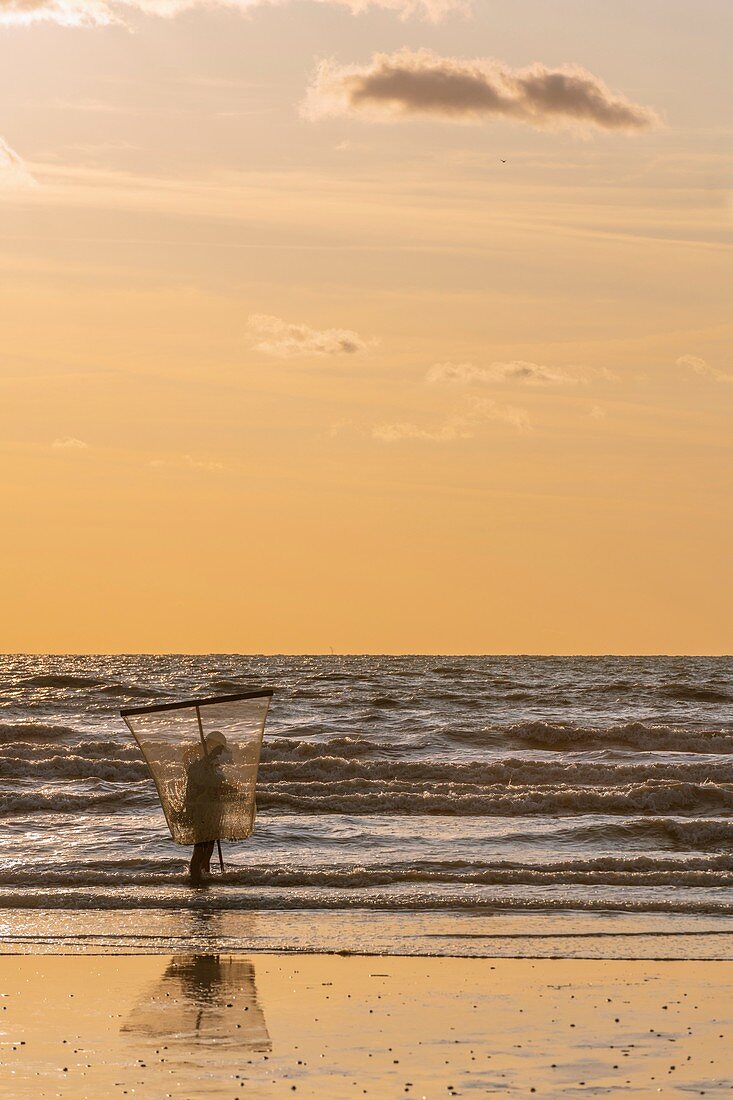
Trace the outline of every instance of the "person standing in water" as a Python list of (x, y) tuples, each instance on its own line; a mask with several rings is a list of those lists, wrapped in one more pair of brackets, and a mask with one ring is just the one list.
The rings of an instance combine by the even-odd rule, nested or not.
[[(187, 816), (192, 824), (195, 835), (204, 838), (219, 836), (225, 796), (233, 789), (224, 776), (222, 769), (227, 747), (226, 737), (219, 731), (213, 731), (205, 737), (205, 751), (203, 756), (197, 756), (187, 769), (185, 808)], [(216, 839), (202, 839), (194, 844), (190, 865), (190, 880), (193, 885), (200, 885), (210, 872), (210, 863)]]

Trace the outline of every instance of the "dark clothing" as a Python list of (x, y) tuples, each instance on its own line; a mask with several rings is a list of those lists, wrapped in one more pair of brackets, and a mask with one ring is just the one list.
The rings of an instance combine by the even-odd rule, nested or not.
[(188, 767), (185, 803), (186, 814), (191, 823), (198, 843), (211, 841), (217, 838), (220, 834), (223, 811), (223, 800), (228, 786), (220, 766), (218, 754), (198, 758)]

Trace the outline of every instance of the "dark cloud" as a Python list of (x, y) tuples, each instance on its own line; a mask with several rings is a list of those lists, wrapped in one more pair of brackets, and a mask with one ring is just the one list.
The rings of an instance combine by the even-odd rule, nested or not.
[(645, 129), (659, 121), (653, 111), (612, 92), (598, 77), (575, 65), (552, 70), (540, 64), (516, 71), (497, 61), (485, 59), (467, 60), (440, 56), (428, 50), (414, 51), (405, 49), (393, 54), (376, 54), (366, 67), (341, 67), (331, 60), (319, 63), (302, 110), (310, 118), (359, 112), (377, 118), (429, 117), (473, 122), (498, 118), (510, 119), (541, 128), (576, 126), (631, 132)]

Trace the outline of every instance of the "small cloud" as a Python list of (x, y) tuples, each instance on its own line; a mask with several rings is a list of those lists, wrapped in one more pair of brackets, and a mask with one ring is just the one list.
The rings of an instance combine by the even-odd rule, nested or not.
[(189, 469), (200, 470), (210, 472), (215, 472), (225, 470), (225, 464), (212, 460), (204, 460), (196, 459), (189, 455), (183, 455), (184, 463)]
[(9, 189), (34, 187), (38, 185), (22, 158), (0, 137), (0, 189), (11, 188)]
[(433, 430), (421, 428), (412, 423), (406, 422), (388, 423), (374, 426), (371, 433), (373, 438), (383, 442), (392, 443), (407, 440), (420, 440), (438, 442), (443, 442), (471, 438), (473, 433), (467, 430), (460, 417), (447, 421), (444, 425)]
[(681, 367), (690, 369), (697, 374), (717, 382), (724, 383), (733, 383), (733, 374), (728, 373), (700, 358), (692, 355), (685, 355), (680, 357), (676, 361), (676, 365)]
[[(285, 4), (290, 0), (0, 0), (0, 24), (17, 24), (24, 25), (44, 21), (71, 27), (92, 27), (123, 23), (122, 13), (131, 10), (147, 15), (170, 19), (189, 10), (222, 7), (246, 13), (272, 3)], [(472, 0), (315, 0), (319, 2), (346, 9), (356, 16), (372, 8), (393, 12), (400, 18), (420, 17), (435, 22), (452, 13), (469, 14)]]
[(222, 463), (216, 461), (196, 459), (189, 454), (184, 454), (163, 459), (151, 460), (148, 464), (151, 468), (160, 470), (169, 469), (185, 469), (209, 472), (216, 472), (226, 469)]
[(248, 322), (248, 328), (254, 349), (274, 357), (283, 358), (312, 355), (325, 356), (356, 355), (365, 351), (376, 342), (366, 340), (354, 331), (346, 329), (331, 329), (319, 330), (303, 323), (288, 322), (276, 317), (267, 315), (251, 315)]
[(425, 381), (431, 385), (445, 384), (468, 385), (474, 383), (485, 383), (515, 381), (527, 384), (554, 385), (571, 385), (580, 383), (585, 380), (567, 369), (552, 367), (520, 360), (505, 362), (494, 362), (482, 368), (471, 363), (457, 363), (447, 362), (435, 364), (426, 372)]
[(604, 407), (597, 404), (591, 404), (588, 410), (588, 415), (593, 419), (599, 420), (606, 417), (606, 410)]
[(89, 449), (89, 444), (75, 437), (64, 437), (54, 440), (51, 445), (53, 449), (67, 451), (81, 451)]
[(553, 69), (539, 63), (524, 69), (515, 69), (494, 59), (464, 59), (441, 56), (428, 49), (413, 51), (407, 47), (392, 54), (374, 54), (370, 63), (363, 66), (340, 66), (333, 59), (319, 62), (301, 110), (309, 120), (357, 113), (378, 121), (412, 118), (428, 118), (459, 122), (480, 122), (504, 118), (541, 129), (574, 128), (627, 132), (644, 130), (659, 122), (654, 111), (611, 91), (601, 79), (580, 66), (568, 65)]
[(353, 420), (349, 419), (342, 419), (331, 424), (327, 430), (327, 433), (330, 437), (335, 438), (342, 435), (360, 431)]
[(398, 422), (375, 425), (370, 433), (374, 439), (387, 443), (416, 440), (442, 443), (473, 438), (482, 424), (491, 421), (506, 422), (520, 432), (527, 432), (531, 430), (531, 423), (526, 410), (511, 406), (501, 406), (491, 399), (475, 399), (464, 411), (453, 415), (442, 424), (432, 429), (424, 428), (410, 422)]

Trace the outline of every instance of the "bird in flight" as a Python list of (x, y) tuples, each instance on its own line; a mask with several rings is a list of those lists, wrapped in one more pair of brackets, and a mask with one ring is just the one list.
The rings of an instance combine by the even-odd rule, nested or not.
[(504, 159), (499, 158), (501, 159), (501, 163), (504, 164), (508, 162)]

